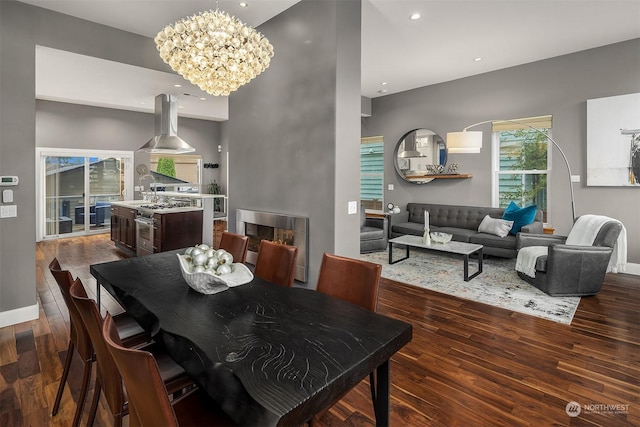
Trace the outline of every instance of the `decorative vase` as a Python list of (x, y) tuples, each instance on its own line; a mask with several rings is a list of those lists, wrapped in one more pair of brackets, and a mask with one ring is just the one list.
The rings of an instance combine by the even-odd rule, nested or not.
[(425, 227), (424, 229), (423, 240), (423, 244), (426, 245), (430, 245), (431, 243), (431, 239), (430, 234), (429, 227)]

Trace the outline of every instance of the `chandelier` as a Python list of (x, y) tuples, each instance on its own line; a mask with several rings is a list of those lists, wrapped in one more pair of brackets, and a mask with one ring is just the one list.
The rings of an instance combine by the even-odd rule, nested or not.
[(260, 74), (268, 67), (273, 56), (273, 47), (264, 36), (252, 28), (247, 26), (238, 19), (217, 9), (205, 11), (167, 26), (155, 36), (156, 46), (163, 61), (186, 79), (211, 95), (228, 95)]

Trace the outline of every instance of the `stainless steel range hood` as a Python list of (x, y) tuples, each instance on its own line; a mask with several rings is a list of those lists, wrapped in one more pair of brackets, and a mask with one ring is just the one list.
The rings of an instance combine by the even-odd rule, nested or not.
[(398, 157), (405, 158), (420, 157), (424, 157), (424, 154), (417, 150), (417, 130), (410, 133), (405, 137), (404, 142), (404, 151), (398, 154)]
[(194, 152), (196, 150), (186, 142), (177, 136), (177, 121), (178, 117), (177, 110), (177, 97), (174, 95), (164, 94), (156, 95), (155, 102), (155, 136), (137, 151), (144, 151), (150, 153), (157, 153), (178, 154)]

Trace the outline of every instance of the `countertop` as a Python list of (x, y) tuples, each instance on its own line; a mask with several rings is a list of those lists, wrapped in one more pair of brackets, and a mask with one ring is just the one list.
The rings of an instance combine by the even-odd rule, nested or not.
[[(152, 210), (153, 213), (174, 213), (179, 212), (200, 211), (204, 209), (202, 207), (192, 206), (185, 207), (172, 207)], [(131, 200), (129, 201), (114, 201), (110, 203), (113, 205), (134, 209), (138, 209), (141, 205), (150, 205), (155, 204), (149, 201), (137, 200)]]

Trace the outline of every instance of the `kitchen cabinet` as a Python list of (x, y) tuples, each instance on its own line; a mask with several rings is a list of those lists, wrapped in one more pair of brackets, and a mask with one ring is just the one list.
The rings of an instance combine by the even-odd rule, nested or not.
[(128, 251), (136, 252), (136, 227), (135, 223), (136, 209), (122, 206), (117, 206), (111, 205), (111, 240), (115, 242), (117, 246)]
[(202, 243), (203, 221), (203, 210), (196, 210), (194, 211), (167, 213), (154, 213), (153, 250), (154, 253), (184, 248)]

